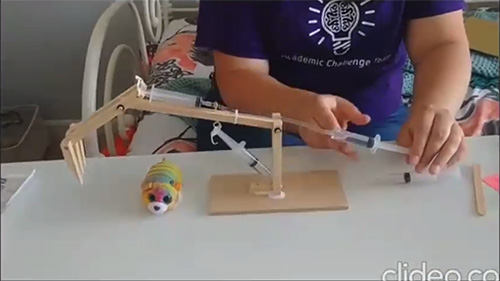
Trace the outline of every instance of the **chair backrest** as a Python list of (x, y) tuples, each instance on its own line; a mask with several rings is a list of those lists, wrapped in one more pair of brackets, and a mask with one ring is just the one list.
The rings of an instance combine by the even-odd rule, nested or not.
[[(112, 100), (114, 82), (117, 78), (116, 71), (117, 63), (123, 61), (121, 56), (124, 52), (132, 56), (136, 65), (136, 72), (125, 78), (133, 82), (133, 76), (138, 75), (143, 77), (147, 75), (148, 59), (147, 42), (157, 43), (161, 41), (163, 32), (168, 26), (171, 14), (175, 12), (189, 12), (196, 11), (198, 6), (191, 8), (173, 8), (169, 0), (117, 0), (106, 9), (95, 24), (89, 43), (86, 56), (82, 90), (82, 109), (81, 116), (82, 120), (89, 118), (98, 108), (97, 99), (100, 79), (105, 82), (102, 89), (103, 95), (103, 105)], [(113, 50), (107, 62), (104, 64), (103, 48), (107, 37), (109, 28), (113, 20), (122, 15), (121, 11), (127, 11), (131, 14), (126, 18), (136, 24), (138, 46), (134, 48), (127, 43), (118, 44)], [(85, 145), (87, 157), (96, 157), (100, 156), (97, 132), (92, 132), (85, 139)], [(106, 139), (106, 144), (111, 155), (116, 155), (112, 125), (109, 123), (104, 126)], [(118, 121), (118, 130), (121, 137), (126, 139), (124, 116), (119, 116)], [(104, 75), (100, 74), (100, 68), (106, 65), (106, 71)]]

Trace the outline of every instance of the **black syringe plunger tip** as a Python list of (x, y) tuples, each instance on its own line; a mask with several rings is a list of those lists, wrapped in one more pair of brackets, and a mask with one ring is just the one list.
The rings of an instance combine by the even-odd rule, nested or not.
[(368, 139), (367, 146), (369, 148), (373, 148), (375, 145), (375, 138), (371, 137)]
[(404, 173), (404, 179), (405, 183), (410, 183), (411, 181), (411, 174), (409, 172), (405, 172), (407, 173)]

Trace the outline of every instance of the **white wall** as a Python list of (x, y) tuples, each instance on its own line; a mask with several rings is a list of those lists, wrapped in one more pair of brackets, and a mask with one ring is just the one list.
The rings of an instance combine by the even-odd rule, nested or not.
[[(79, 119), (81, 114), (81, 94), (85, 57), (89, 40), (93, 27), (100, 15), (110, 4), (112, 0), (6, 0), (1, 0), (1, 96), (2, 106), (30, 103), (37, 103), (40, 107), (42, 117), (46, 119)], [(135, 23), (130, 20), (131, 14), (129, 10), (124, 10), (113, 24), (108, 33), (109, 37), (104, 45), (108, 46), (103, 56), (108, 58), (116, 43), (136, 42)], [(130, 71), (123, 66), (123, 71)], [(127, 62), (127, 57), (122, 59)]]

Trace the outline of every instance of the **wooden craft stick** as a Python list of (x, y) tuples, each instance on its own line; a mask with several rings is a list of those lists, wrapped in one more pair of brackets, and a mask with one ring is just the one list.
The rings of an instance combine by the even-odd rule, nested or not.
[(282, 127), (281, 114), (275, 112), (272, 116), (274, 120), (273, 127), (272, 137), (273, 159), (273, 189), (274, 195), (280, 195), (282, 191)]
[(76, 163), (75, 163), (69, 150), (69, 146), (68, 143), (61, 143), (61, 150), (64, 158), (69, 168), (74, 174), (77, 178), (79, 181), (79, 175), (77, 171)]
[(138, 98), (131, 103), (129, 108), (140, 110), (148, 111), (185, 117), (230, 123), (254, 127), (272, 129), (274, 125), (274, 120), (269, 117), (264, 117), (241, 113), (236, 114), (235, 112), (223, 111), (206, 108), (192, 108), (180, 105), (170, 104), (166, 102), (156, 101), (150, 101)]
[(77, 175), (77, 177), (80, 183), (83, 183), (83, 167), (81, 167), (80, 162), (79, 160), (78, 162), (79, 157), (77, 156), (73, 142), (69, 141), (68, 144), (69, 153), (70, 153), (73, 165), (75, 167), (75, 171)]
[(83, 140), (81, 140), (79, 144), (80, 148), (80, 154), (82, 157), (83, 162), (83, 166), (86, 167), (86, 160), (85, 145)]
[(118, 116), (118, 115), (123, 113), (127, 108), (135, 109), (129, 105), (133, 105), (134, 101), (142, 99), (137, 96), (137, 90), (135, 87), (131, 87), (123, 93), (118, 96), (113, 100), (96, 111), (87, 119), (73, 125), (70, 129), (66, 138), (74, 141), (83, 139), (89, 131), (98, 129), (99, 128)]
[(475, 198), (476, 207), (476, 211), (480, 216), (484, 216), (486, 213), (486, 206), (483, 187), (481, 177), (481, 169), (480, 165), (475, 164), (477, 165), (473, 165), (473, 179)]

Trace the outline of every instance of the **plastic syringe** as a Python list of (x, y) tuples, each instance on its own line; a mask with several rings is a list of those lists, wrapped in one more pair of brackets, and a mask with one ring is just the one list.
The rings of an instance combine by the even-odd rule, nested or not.
[(409, 150), (407, 148), (396, 145), (391, 143), (381, 142), (380, 136), (370, 137), (350, 132), (346, 130), (336, 129), (338, 130), (328, 130), (322, 129), (311, 124), (293, 119), (282, 117), (282, 121), (285, 123), (289, 123), (298, 126), (304, 127), (321, 134), (328, 135), (333, 139), (343, 141), (367, 148), (374, 154), (378, 149), (395, 152), (403, 154), (408, 154)]
[(150, 90), (146, 91), (146, 95), (150, 101), (161, 101), (183, 106), (192, 107), (207, 107), (211, 108), (222, 109), (222, 108), (219, 104), (214, 102), (206, 101), (201, 97), (191, 95), (169, 90), (155, 88), (154, 85)]
[(223, 140), (229, 147), (232, 150), (242, 157), (251, 168), (252, 168), (258, 173), (262, 175), (267, 175), (272, 176), (271, 171), (263, 164), (252, 154), (245, 148), (246, 143), (242, 140), (239, 144), (232, 138), (223, 131), (222, 131), (220, 123), (215, 123), (213, 129), (211, 133), (211, 138), (213, 145), (218, 144), (214, 141), (214, 137), (217, 136)]
[(381, 138), (378, 134), (374, 137), (369, 137), (344, 130), (332, 130), (329, 135), (336, 140), (342, 140), (351, 143), (359, 145), (370, 149), (371, 152), (374, 153), (379, 149), (395, 152), (403, 154), (408, 154), (409, 151), (408, 148), (402, 147), (391, 143), (381, 142)]
[[(379, 149), (405, 154), (408, 154), (408, 149), (397, 145), (383, 142), (380, 141), (380, 136), (369, 137), (343, 130), (336, 130), (330, 131), (319, 128), (305, 122), (284, 117), (281, 118), (283, 122), (288, 123), (307, 128), (321, 134), (332, 136), (332, 139), (341, 140), (361, 146), (369, 148), (374, 154), (378, 148)], [(150, 101), (161, 101), (189, 107), (206, 107), (221, 110), (230, 110), (230, 109), (215, 102), (205, 101), (202, 97), (190, 95), (174, 91), (160, 89), (153, 87), (149, 90), (146, 90), (146, 86), (142, 79), (138, 79), (138, 88), (143, 91), (143, 95), (149, 98)], [(247, 160), (253, 158), (257, 159), (244, 148), (244, 142), (243, 142), (240, 150), (240, 145), (233, 140), (235, 149), (243, 151), (241, 155), (246, 155)], [(262, 165), (264, 170), (270, 171)]]

